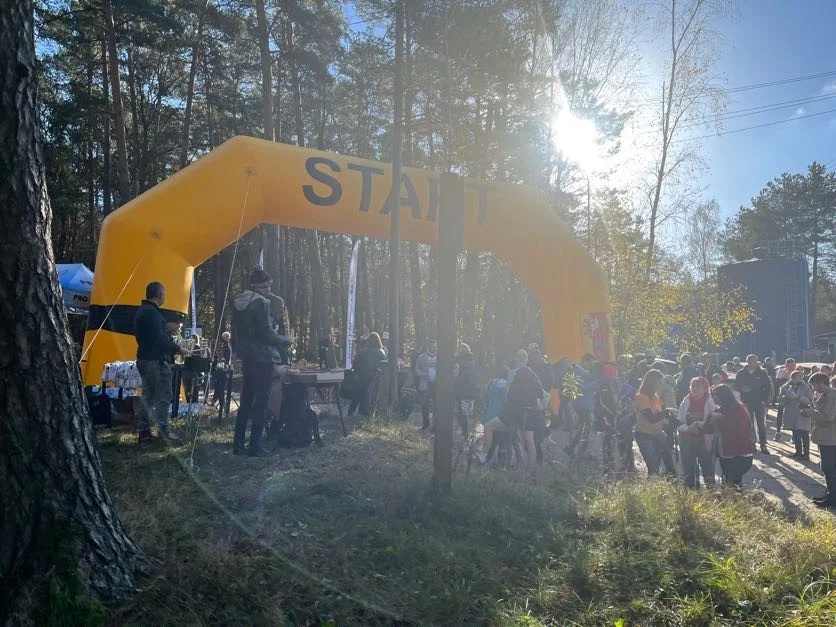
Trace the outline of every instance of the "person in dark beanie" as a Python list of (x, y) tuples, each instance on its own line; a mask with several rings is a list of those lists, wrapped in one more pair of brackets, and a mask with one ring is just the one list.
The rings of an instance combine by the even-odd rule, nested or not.
[(150, 282), (146, 288), (146, 297), (138, 309), (134, 321), (134, 333), (137, 343), (137, 368), (142, 379), (142, 389), (141, 406), (139, 414), (139, 444), (149, 444), (153, 439), (150, 428), (152, 420), (157, 423), (160, 436), (167, 441), (175, 442), (181, 439), (170, 432), (168, 424), (169, 408), (173, 395), (171, 362), (175, 353), (187, 354), (172, 338), (165, 317), (160, 308), (165, 303), (165, 287), (160, 282)]
[(750, 416), (757, 426), (761, 453), (768, 456), (766, 427), (765, 425), (766, 407), (772, 393), (772, 385), (767, 373), (758, 363), (757, 355), (752, 354), (747, 356), (747, 366), (736, 374), (735, 387), (739, 393), (741, 400), (746, 407)]
[[(243, 382), (240, 407), (236, 419), (232, 454), (262, 457), (272, 454), (261, 443), (274, 370), (273, 363), (276, 350), (288, 344), (289, 338), (276, 333), (272, 326), (270, 301), (272, 277), (262, 269), (256, 268), (249, 276), (249, 288), (234, 299), (232, 322), (233, 333), (232, 338), (234, 351), (239, 355), (242, 361)], [(249, 449), (245, 449), (245, 435), (248, 420), (251, 424)]]

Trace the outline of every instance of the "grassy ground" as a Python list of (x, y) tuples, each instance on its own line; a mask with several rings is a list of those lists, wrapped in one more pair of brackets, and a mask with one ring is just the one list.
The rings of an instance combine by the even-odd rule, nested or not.
[(602, 484), (591, 468), (549, 466), (534, 475), (521, 471), (460, 470), (451, 497), (438, 499), (429, 492), (432, 444), (412, 426), (379, 424), (360, 427), (347, 440), (329, 439), (326, 447), (287, 452), (269, 460), (231, 457), (229, 429), (204, 429), (195, 448), (195, 472), (184, 467), (188, 447), (137, 449), (132, 433), (113, 431), (100, 435), (107, 484), (126, 527), (156, 563), (132, 602), (111, 612), (112, 624), (367, 625), (371, 624), (624, 625), (836, 625), (836, 525), (829, 514), (794, 520), (756, 494), (691, 492), (665, 482), (638, 479)]

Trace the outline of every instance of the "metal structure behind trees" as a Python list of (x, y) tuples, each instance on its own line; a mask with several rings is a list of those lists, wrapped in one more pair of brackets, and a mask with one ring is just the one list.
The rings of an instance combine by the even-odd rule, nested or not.
[(809, 271), (806, 258), (802, 256), (794, 259), (782, 256), (755, 259), (721, 266), (718, 270), (719, 287), (721, 291), (742, 287), (744, 298), (756, 313), (755, 331), (751, 333), (742, 333), (726, 347), (730, 353), (742, 356), (751, 352), (762, 357), (773, 352), (780, 361), (788, 357), (801, 358), (810, 347), (811, 337), (809, 298)]
[[(779, 240), (772, 240), (763, 242), (753, 250), (753, 256), (761, 258), (784, 257), (791, 259), (800, 259), (805, 258), (809, 255), (811, 247), (810, 243), (800, 239), (783, 239)], [(760, 254), (754, 254), (756, 250)]]

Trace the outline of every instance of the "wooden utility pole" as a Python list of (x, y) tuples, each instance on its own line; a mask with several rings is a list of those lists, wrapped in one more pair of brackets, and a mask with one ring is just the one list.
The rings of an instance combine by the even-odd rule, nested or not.
[(400, 349), (400, 205), (402, 170), (403, 116), (404, 89), (403, 82), (404, 0), (397, 0), (395, 7), (395, 48), (394, 99), (394, 118), (392, 156), (392, 183), (388, 200), (390, 217), (390, 279), (389, 293), (390, 297), (389, 344), (389, 396), (390, 408), (396, 408), (398, 404), (398, 361)]
[(450, 491), (452, 480), (453, 421), (455, 409), (454, 382), (454, 370), (456, 346), (456, 276), (457, 256), (462, 247), (464, 227), (464, 182), (460, 177), (450, 174), (441, 174), (440, 190), (438, 262), (439, 269), (438, 304), (438, 340), (436, 393), (434, 419), (435, 423), (434, 456), (434, 486), (437, 491), (445, 493)]

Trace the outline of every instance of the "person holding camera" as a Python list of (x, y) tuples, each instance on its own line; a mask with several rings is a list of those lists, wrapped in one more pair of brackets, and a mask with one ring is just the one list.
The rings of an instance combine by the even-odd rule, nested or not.
[[(775, 376), (775, 384), (778, 394), (775, 396), (780, 396), (780, 391), (789, 381), (793, 372), (797, 369), (796, 361), (791, 358), (787, 358), (784, 364), (776, 369)], [(779, 401), (776, 420), (776, 428), (775, 441), (781, 441), (781, 433), (783, 426), (783, 417), (784, 407)]]
[(810, 384), (815, 394), (815, 404), (813, 408), (802, 410), (813, 420), (811, 440), (819, 446), (822, 472), (826, 481), (827, 492), (820, 497), (812, 499), (816, 505), (823, 508), (836, 508), (836, 390), (831, 387), (831, 383), (826, 374), (818, 373), (810, 377)]
[(712, 398), (719, 408), (710, 415), (703, 428), (704, 433), (716, 433), (718, 437), (718, 454), (725, 484), (741, 489), (743, 477), (752, 467), (755, 450), (754, 441), (754, 427), (745, 405), (737, 400), (731, 388), (725, 383), (712, 388)]
[(664, 409), (658, 393), (662, 385), (664, 376), (661, 371), (653, 369), (645, 374), (634, 401), (634, 410), (636, 419), (635, 434), (635, 440), (644, 459), (648, 470), (648, 476), (659, 474), (661, 465), (664, 464), (665, 470), (669, 476), (676, 477), (676, 470), (672, 455), (672, 444), (665, 430), (666, 422), (670, 421), (670, 412)]
[(809, 460), (809, 452), (811, 419), (802, 411), (813, 406), (813, 391), (809, 384), (803, 380), (803, 371), (796, 370), (791, 373), (789, 381), (780, 388), (778, 395), (778, 401), (783, 410), (783, 416), (784, 426), (792, 432), (792, 437), (795, 448), (795, 453), (792, 457), (799, 460)]
[(678, 412), (678, 419), (682, 424), (679, 429), (680, 435), (680, 445), (684, 485), (690, 488), (698, 487), (699, 473), (701, 469), (707, 488), (715, 485), (715, 466), (711, 448), (706, 436), (702, 432), (702, 427), (709, 416), (716, 410), (716, 406), (711, 397), (709, 381), (704, 377), (696, 377), (691, 380), (689, 392), (680, 405)]

